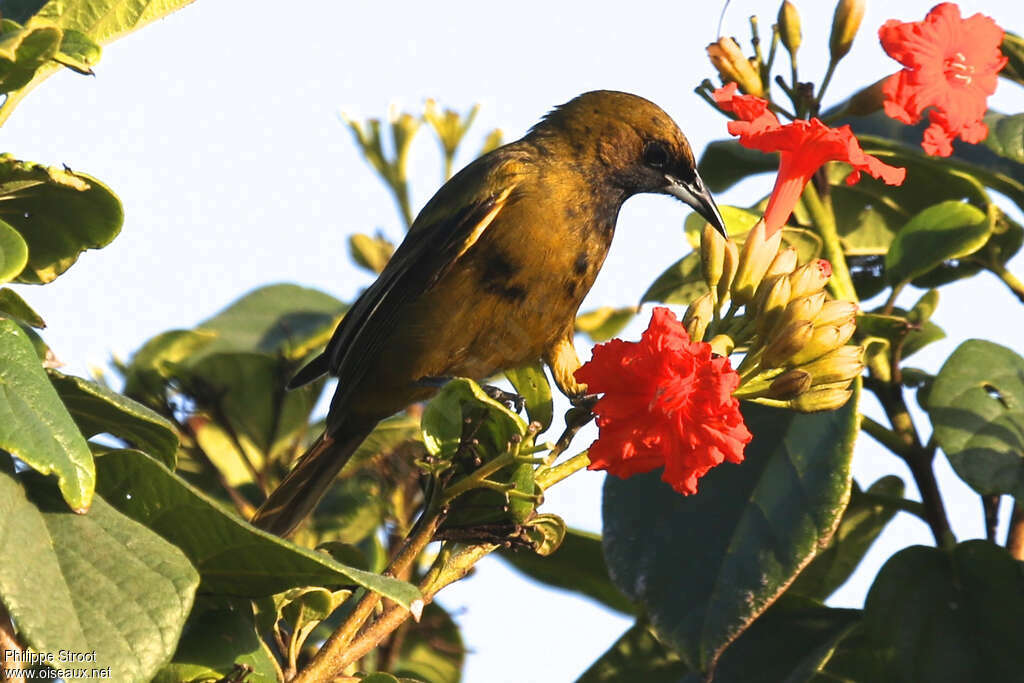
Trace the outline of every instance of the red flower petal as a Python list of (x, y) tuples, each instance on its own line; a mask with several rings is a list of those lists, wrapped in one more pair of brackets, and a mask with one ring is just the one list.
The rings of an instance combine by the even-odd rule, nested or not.
[(587, 384), (590, 391), (604, 394), (594, 407), (600, 436), (589, 449), (590, 469), (605, 470), (616, 476), (626, 477), (664, 467), (663, 479), (682, 494), (697, 492), (697, 480), (712, 467), (724, 461), (741, 462), (744, 447), (752, 438), (744, 425), (738, 402), (731, 394), (739, 386), (739, 377), (724, 357), (712, 357), (709, 344), (691, 342), (683, 326), (667, 308), (654, 309), (649, 327), (638, 342), (611, 341), (594, 347), (592, 359), (576, 372), (576, 379)]
[(921, 145), (928, 154), (947, 156), (952, 153), (952, 141), (958, 137), (968, 142), (979, 142), (987, 136), (987, 127), (981, 120), (987, 109), (987, 99), (996, 89), (998, 72), (1008, 62), (999, 49), (1004, 32), (992, 19), (979, 13), (962, 20), (958, 6), (953, 3), (943, 3), (933, 8), (922, 22), (887, 21), (879, 30), (880, 41), (885, 51), (906, 68), (887, 79), (883, 85), (886, 114), (909, 125), (918, 122), (929, 107), (929, 125)]

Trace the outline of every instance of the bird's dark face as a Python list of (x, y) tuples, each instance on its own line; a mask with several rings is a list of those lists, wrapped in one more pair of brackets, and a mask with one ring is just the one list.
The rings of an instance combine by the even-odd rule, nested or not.
[(606, 182), (621, 190), (626, 197), (641, 193), (659, 193), (674, 196), (689, 205), (722, 234), (727, 235), (724, 222), (715, 202), (699, 175), (689, 143), (674, 121), (658, 106), (647, 100), (631, 94), (611, 91), (596, 91), (583, 94), (558, 108), (534, 130), (544, 130), (545, 126), (557, 129), (581, 157), (594, 160), (593, 166)]

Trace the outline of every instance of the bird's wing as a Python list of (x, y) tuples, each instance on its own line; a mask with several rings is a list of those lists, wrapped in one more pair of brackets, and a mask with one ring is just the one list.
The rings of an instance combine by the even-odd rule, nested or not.
[(395, 315), (401, 304), (430, 288), (479, 238), (508, 202), (526, 169), (524, 153), (510, 145), (496, 150), (472, 163), (446, 183), (426, 205), (378, 278), (356, 301), (339, 324), (323, 354), (298, 373), (288, 386), (300, 386), (328, 372), (339, 377), (339, 387), (355, 384), (366, 366), (365, 361), (393, 331), (397, 322)]

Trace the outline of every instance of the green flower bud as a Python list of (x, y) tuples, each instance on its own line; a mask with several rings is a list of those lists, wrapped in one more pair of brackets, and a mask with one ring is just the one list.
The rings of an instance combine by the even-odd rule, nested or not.
[(788, 325), (795, 322), (815, 322), (815, 319), (825, 305), (826, 295), (824, 291), (819, 291), (813, 294), (799, 298), (792, 299), (786, 307), (781, 319), (781, 325)]
[(834, 300), (826, 302), (814, 319), (815, 326), (832, 325), (842, 325), (854, 320), (858, 311), (858, 305), (852, 301), (840, 300)]
[(847, 384), (862, 373), (864, 367), (863, 356), (863, 347), (847, 345), (838, 348), (816, 360), (798, 368), (809, 373), (812, 378), (812, 386), (819, 387), (825, 385), (844, 382)]
[(823, 259), (816, 259), (795, 270), (790, 276), (791, 288), (791, 294), (794, 299), (810, 295), (823, 290), (832, 274), (831, 264)]
[(849, 52), (864, 15), (865, 9), (865, 0), (839, 0), (834, 15), (829, 43), (831, 59), (838, 62)]
[(788, 0), (784, 0), (779, 10), (777, 20), (778, 20), (779, 36), (783, 44), (791, 55), (795, 55), (800, 46), (802, 41), (800, 17), (796, 7)]
[(765, 236), (765, 224), (762, 218), (748, 234), (740, 253), (736, 276), (731, 289), (733, 300), (740, 304), (748, 304), (753, 298), (756, 290), (763, 279), (766, 272), (778, 253), (781, 242), (781, 230), (770, 237)]
[(723, 275), (726, 247), (726, 239), (708, 223), (705, 223), (700, 242), (700, 254), (703, 276), (709, 288), (714, 292)]
[(833, 410), (840, 408), (848, 401), (853, 392), (847, 389), (829, 388), (830, 389), (814, 390), (808, 391), (792, 399), (789, 404), (791, 408), (800, 412), (813, 412)]
[(808, 372), (802, 369), (794, 369), (786, 372), (776, 378), (770, 385), (767, 396), (774, 399), (785, 400), (791, 399), (805, 392), (811, 387), (812, 379), (812, 375)]
[(766, 368), (774, 368), (781, 367), (810, 342), (814, 332), (813, 324), (808, 321), (790, 323), (766, 345), (762, 355), (762, 366)]
[(743, 54), (738, 44), (732, 38), (722, 37), (715, 43), (709, 44), (706, 49), (710, 60), (722, 79), (723, 83), (736, 82), (742, 92), (760, 97), (764, 96), (764, 86), (758, 71)]
[(739, 259), (739, 252), (735, 241), (729, 240), (725, 242), (725, 252), (723, 262), (723, 274), (717, 285), (717, 295), (716, 302), (720, 303), (726, 299), (737, 271)]
[(720, 334), (713, 337), (709, 343), (711, 347), (712, 352), (720, 356), (729, 356), (735, 348), (735, 341), (728, 335)]
[(713, 294), (708, 292), (694, 300), (687, 309), (682, 321), (692, 341), (702, 341), (707, 328), (712, 318), (714, 309)]
[(819, 358), (833, 351), (846, 343), (852, 336), (856, 328), (856, 322), (851, 320), (848, 324), (840, 325), (826, 325), (814, 328), (813, 333), (807, 343), (788, 360), (792, 365), (800, 365)]
[(798, 254), (796, 249), (792, 247), (787, 247), (779, 251), (768, 268), (765, 274), (766, 279), (776, 275), (789, 275), (796, 269), (798, 261)]
[(757, 298), (757, 327), (758, 333), (764, 336), (777, 325), (783, 314), (790, 299), (790, 283), (787, 277), (779, 275), (772, 279), (765, 279), (762, 283), (762, 287), (770, 281), (771, 285), (764, 290), (763, 295)]

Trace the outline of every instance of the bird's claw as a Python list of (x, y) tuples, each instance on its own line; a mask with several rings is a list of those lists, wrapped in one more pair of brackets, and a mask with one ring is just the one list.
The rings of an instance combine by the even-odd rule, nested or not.
[(511, 410), (520, 413), (524, 408), (525, 404), (525, 400), (523, 396), (517, 393), (505, 391), (497, 387), (490, 385), (482, 385), (481, 388), (488, 397), (505, 405)]

